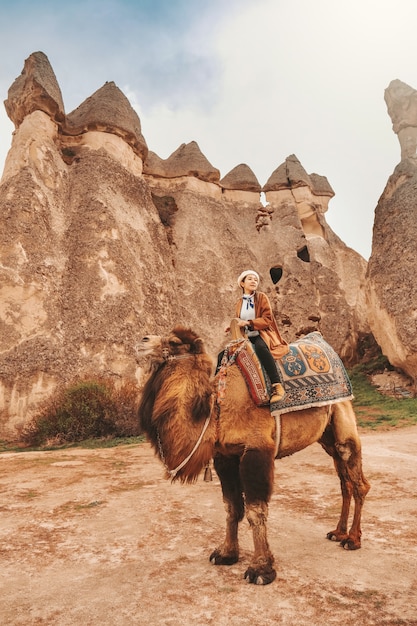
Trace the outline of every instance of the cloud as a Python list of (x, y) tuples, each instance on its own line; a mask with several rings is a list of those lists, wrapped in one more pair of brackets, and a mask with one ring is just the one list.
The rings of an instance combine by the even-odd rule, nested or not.
[[(400, 159), (399, 145), (384, 104), (384, 90), (395, 77), (417, 88), (415, 23), (417, 16), (416, 0), (353, 0), (344, 4), (330, 0), (256, 0), (213, 0), (209, 3), (202, 0), (78, 0), (60, 5), (53, 0), (16, 0), (12, 3), (0, 2), (0, 39), (3, 50), (0, 72), (0, 89), (5, 99), (7, 90), (23, 67), (24, 59), (37, 49), (46, 53), (57, 76), (68, 113), (107, 81), (113, 80), (130, 99), (140, 115), (144, 135), (151, 150), (166, 159), (180, 144), (195, 140), (208, 159), (225, 174), (237, 164), (247, 162), (263, 185), (273, 170), (294, 152), (308, 172), (326, 176), (336, 193), (325, 218), (341, 239), (366, 257), (370, 254), (374, 208), (390, 174)], [(0, 164), (10, 144), (12, 125), (0, 110)]]

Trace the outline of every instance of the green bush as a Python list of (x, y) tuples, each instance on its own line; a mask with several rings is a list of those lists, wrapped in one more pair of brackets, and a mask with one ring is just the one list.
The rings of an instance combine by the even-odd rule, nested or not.
[(46, 444), (61, 444), (81, 441), (94, 438), (126, 436), (135, 436), (141, 433), (137, 414), (137, 404), (138, 390), (133, 383), (128, 382), (117, 388), (111, 379), (87, 379), (74, 382), (72, 385), (61, 389), (51, 396), (22, 432), (22, 441), (31, 446), (40, 446)]

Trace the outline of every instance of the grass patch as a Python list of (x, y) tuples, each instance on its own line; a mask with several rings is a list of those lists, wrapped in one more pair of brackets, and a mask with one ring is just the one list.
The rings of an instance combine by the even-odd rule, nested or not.
[(356, 366), (349, 371), (349, 375), (352, 383), (354, 396), (353, 405), (357, 418), (360, 427), (376, 430), (383, 430), (417, 424), (417, 398), (393, 398), (380, 393), (371, 383), (369, 379), (368, 374), (372, 372), (372, 367), (368, 363), (366, 366), (360, 365)]
[(12, 442), (0, 441), (0, 454), (6, 452), (21, 452), (62, 450), (75, 448), (94, 449), (102, 449), (111, 448), (119, 446), (134, 445), (143, 443), (147, 440), (143, 434), (135, 437), (120, 437), (92, 438), (82, 441), (73, 443), (50, 445), (30, 446)]
[(111, 437), (104, 439), (90, 439), (83, 441), (78, 444), (73, 444), (73, 447), (80, 447), (89, 449), (102, 448), (111, 448), (119, 446), (131, 445), (135, 445), (146, 441), (145, 435), (140, 435), (133, 437)]

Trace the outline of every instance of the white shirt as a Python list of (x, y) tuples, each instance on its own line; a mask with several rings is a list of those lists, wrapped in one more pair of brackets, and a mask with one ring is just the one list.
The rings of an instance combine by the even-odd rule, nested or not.
[[(254, 293), (250, 295), (242, 295), (242, 304), (240, 314), (240, 319), (249, 321), (255, 319), (255, 310), (254, 297)], [(255, 330), (247, 330), (246, 333), (249, 336), (256, 336), (260, 333)]]

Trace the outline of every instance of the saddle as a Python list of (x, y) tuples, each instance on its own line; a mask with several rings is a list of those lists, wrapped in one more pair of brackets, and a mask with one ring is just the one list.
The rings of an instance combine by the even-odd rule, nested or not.
[(245, 381), (252, 399), (257, 406), (269, 405), (271, 388), (269, 379), (249, 339), (242, 336), (241, 330), (237, 325), (234, 319), (231, 324), (232, 341), (225, 348), (224, 353), (219, 373), (219, 400), (222, 395), (221, 391), (225, 384), (224, 378), (226, 374), (227, 367), (235, 363), (238, 367)]
[(237, 325), (237, 320), (232, 320), (231, 327), (233, 340), (225, 349), (225, 365), (223, 369), (223, 378), (219, 382), (219, 398), (225, 389), (227, 365), (236, 362), (245, 380), (254, 403), (258, 406), (270, 403), (272, 413), (285, 413), (313, 407), (325, 406), (353, 398), (352, 387), (349, 377), (339, 356), (317, 331), (308, 334), (288, 345), (288, 353), (276, 361), (278, 372), (286, 394), (276, 402), (269, 403), (270, 382), (250, 342), (242, 336), (241, 329)]

